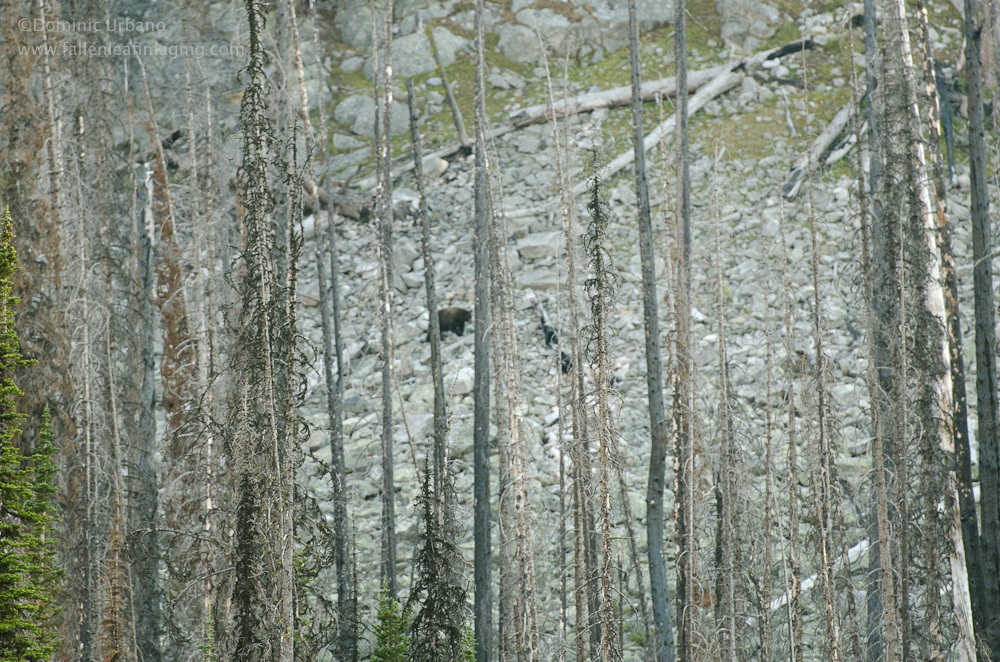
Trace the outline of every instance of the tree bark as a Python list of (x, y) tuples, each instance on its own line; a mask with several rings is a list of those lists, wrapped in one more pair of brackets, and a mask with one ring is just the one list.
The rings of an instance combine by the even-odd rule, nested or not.
[(993, 303), (992, 248), (983, 120), (980, 10), (976, 0), (965, 0), (964, 30), (969, 124), (969, 149), (975, 307), (975, 321), (979, 466), (982, 520), (981, 534), (982, 582), (981, 595), (976, 583), (978, 572), (971, 573), (974, 613), (979, 614), (977, 633), (991, 651), (1000, 651), (1000, 420), (996, 361), (995, 312)]
[(137, 433), (139, 438), (132, 463), (137, 467), (136, 476), (130, 479), (132, 497), (129, 501), (130, 529), (145, 531), (138, 557), (133, 563), (135, 582), (133, 590), (136, 607), (136, 637), (139, 657), (147, 662), (160, 662), (159, 640), (161, 624), (160, 591), (158, 582), (160, 549), (156, 527), (158, 506), (158, 484), (153, 458), (156, 447), (155, 331), (155, 305), (154, 301), (155, 273), (155, 228), (152, 209), (153, 199), (152, 192), (153, 182), (151, 178), (146, 183), (147, 202), (142, 219), (136, 217), (135, 222), (142, 225), (134, 248), (138, 282), (139, 316), (140, 320), (137, 343), (142, 367), (141, 385), (139, 393)]
[[(964, 360), (961, 345), (961, 325), (958, 307), (957, 280), (951, 243), (951, 226), (947, 214), (947, 188), (940, 150), (932, 148), (927, 154), (931, 162), (935, 196), (934, 217), (940, 264), (944, 326), (942, 341), (945, 351), (941, 364), (946, 362), (950, 381), (950, 412), (941, 416), (942, 436), (937, 447), (929, 434), (923, 449), (924, 513), (936, 526), (936, 530), (925, 536), (925, 555), (928, 572), (925, 590), (933, 657), (942, 657), (945, 645), (942, 621), (946, 619), (940, 603), (943, 568), (938, 568), (939, 559), (944, 553), (949, 555), (953, 601), (953, 619), (958, 637), (957, 649), (961, 655), (970, 650), (975, 658), (975, 637), (969, 600), (971, 576), (966, 566), (966, 544), (961, 526), (953, 526), (960, 521), (961, 504), (956, 487), (961, 456), (968, 452), (968, 431)], [(919, 1), (916, 7), (921, 30), (921, 51), (928, 110), (928, 125), (931, 145), (940, 145), (943, 100), (938, 97), (938, 84), (930, 40), (926, 7)], [(953, 511), (950, 515), (936, 515), (940, 493), (945, 494), (946, 513)], [(945, 470), (950, 453), (955, 455), (955, 469)], [(945, 552), (948, 542), (960, 545)]]
[[(669, 617), (669, 599), (666, 581), (666, 567), (663, 553), (664, 525), (663, 495), (665, 484), (665, 464), (667, 444), (667, 429), (663, 399), (663, 388), (657, 291), (643, 131), (642, 88), (639, 55), (639, 33), (636, 0), (629, 0), (630, 60), (632, 92), (632, 122), (635, 184), (637, 199), (639, 246), (642, 273), (647, 392), (650, 422), (651, 450), (647, 492), (647, 536), (656, 642), (655, 649), (658, 662), (673, 661), (673, 632)], [(678, 70), (677, 84), (687, 90), (687, 81), (683, 71)], [(603, 576), (608, 581), (607, 568)]]
[(474, 567), (474, 633), (476, 649), (476, 662), (489, 662), (492, 654), (492, 622), (490, 596), (491, 584), (490, 561), (491, 553), (489, 436), (490, 416), (489, 371), (489, 308), (490, 304), (489, 243), (490, 196), (485, 149), (486, 145), (485, 71), (483, 7), (485, 0), (475, 0), (475, 173), (474, 194), (475, 216), (475, 241), (474, 378), (474, 438), (473, 442), (474, 466), (474, 542), (475, 546)]
[[(317, 267), (321, 297), (320, 306), (324, 348), (324, 375), (327, 386), (327, 402), (330, 421), (331, 477), (334, 512), (333, 526), (337, 587), (337, 610), (340, 617), (336, 648), (341, 662), (357, 662), (356, 631), (356, 597), (354, 593), (353, 572), (349, 557), (349, 520), (347, 514), (346, 475), (344, 456), (343, 423), (343, 341), (341, 327), (339, 277), (339, 254), (333, 205), (328, 203), (328, 251), (330, 255), (330, 286), (328, 290), (323, 280), (324, 259), (318, 231), (314, 239), (317, 247)], [(319, 98), (320, 141), (325, 175), (326, 197), (329, 202), (334, 199), (332, 174), (329, 170), (329, 132), (327, 122), (326, 103), (321, 84)], [(317, 14), (314, 0), (309, 2), (313, 28), (312, 41), (318, 71), (323, 71)]]
[[(693, 387), (693, 359), (690, 339), (691, 329), (690, 304), (691, 264), (690, 184), (688, 143), (688, 115), (690, 111), (688, 98), (686, 30), (686, 0), (677, 0), (675, 7), (675, 59), (677, 86), (676, 113), (673, 119), (676, 139), (676, 195), (674, 263), (676, 272), (675, 319), (676, 353), (675, 387), (673, 395), (672, 422), (674, 435), (676, 488), (675, 495), (677, 554), (677, 578), (678, 648), (677, 659), (681, 662), (693, 662), (694, 630), (694, 559), (694, 510)], [(656, 599), (654, 594), (654, 614), (660, 628), (669, 629), (668, 616), (664, 618), (664, 627), (660, 626)], [(667, 650), (658, 655), (658, 662), (669, 662), (672, 658)], [(663, 609), (669, 608), (662, 599)]]
[(429, 42), (439, 75), (441, 78), (446, 98), (448, 102), (459, 140), (460, 145), (463, 150), (471, 149), (471, 143), (466, 131), (464, 120), (453, 91), (452, 86), (441, 60), (433, 34), (433, 31), (430, 26), (425, 26), (425, 33)]
[[(600, 617), (602, 634), (601, 661), (612, 662), (621, 658), (614, 608), (614, 577), (617, 573), (613, 565), (610, 485), (612, 470), (611, 465), (615, 450), (617, 432), (613, 423), (610, 402), (611, 374), (611, 350), (608, 328), (611, 317), (615, 312), (618, 277), (606, 246), (608, 227), (608, 213), (600, 195), (600, 180), (595, 177), (592, 181), (592, 197), (588, 206), (592, 219), (586, 240), (586, 247), (590, 263), (590, 278), (586, 281), (591, 310), (591, 345), (594, 349), (596, 386), (595, 392), (599, 453), (599, 492), (601, 535), (601, 588)], [(633, 48), (633, 83), (637, 82), (636, 59), (637, 49)], [(631, 24), (635, 24), (634, 0), (630, 5)], [(638, 41), (633, 29), (633, 44)]]
[(427, 209), (421, 155), (421, 140), (418, 127), (418, 118), (415, 95), (412, 80), (408, 78), (406, 82), (410, 120), (410, 132), (414, 163), (414, 170), (418, 191), (418, 213), (421, 226), (421, 248), (424, 265), (424, 278), (428, 315), (428, 321), (431, 355), (431, 367), (434, 390), (434, 407), (433, 411), (434, 431), (433, 459), (434, 473), (433, 483), (434, 493), (440, 502), (447, 506), (443, 500), (446, 495), (444, 488), (448, 426), (440, 350), (440, 332), (439, 319), (436, 313), (438, 305), (435, 284), (434, 258), (431, 250), (430, 221)]
[(383, 125), (380, 144), (380, 165), (382, 169), (381, 193), (378, 206), (380, 239), (379, 252), (381, 274), (382, 376), (382, 568), (381, 574), (386, 587), (387, 596), (392, 599), (397, 598), (396, 571), (395, 490), (394, 478), (392, 398), (393, 356), (392, 297), (394, 287), (392, 186), (391, 167), (392, 157), (391, 110), (393, 101), (391, 44), (392, 40), (393, 0), (384, 0), (383, 64), (382, 117)]
[[(792, 364), (796, 355), (793, 342), (794, 325), (792, 313), (791, 290), (787, 268), (782, 270), (782, 276), (784, 296), (784, 310), (786, 377), (785, 392), (787, 419), (787, 454), (788, 476), (789, 526), (789, 549), (788, 558), (790, 574), (789, 599), (789, 640), (791, 662), (803, 662), (803, 606), (801, 600), (801, 565), (800, 532), (801, 508), (799, 502), (798, 488), (799, 484), (794, 370)], [(781, 230), (781, 239), (783, 262), (787, 264), (788, 250), (784, 231)], [(783, 204), (780, 208), (783, 217), (784, 209)]]
[[(827, 646), (826, 655), (831, 662), (839, 662), (841, 655), (840, 633), (836, 605), (838, 601), (833, 584), (834, 580), (831, 561), (832, 545), (832, 526), (834, 517), (833, 488), (833, 459), (829, 445), (823, 340), (823, 325), (820, 290), (819, 267), (820, 256), (819, 235), (813, 201), (811, 183), (806, 183), (809, 188), (809, 204), (811, 244), (811, 270), (813, 290), (813, 341), (815, 353), (815, 378), (818, 436), (817, 453), (818, 462), (813, 473), (813, 486), (816, 518), (819, 531), (820, 574), (823, 592)], [(812, 162), (807, 167), (807, 179), (812, 170)]]
[[(717, 627), (721, 636), (721, 658), (727, 662), (736, 662), (737, 650), (736, 605), (736, 498), (736, 452), (731, 401), (724, 309), (723, 269), (716, 269), (716, 317), (719, 353), (719, 433), (721, 437), (719, 448), (719, 469), (716, 486), (718, 507), (717, 532), (717, 615)], [(714, 204), (715, 210), (714, 234), (715, 254), (715, 264), (724, 265), (721, 240), (721, 220), (718, 201), (718, 191), (716, 187)]]

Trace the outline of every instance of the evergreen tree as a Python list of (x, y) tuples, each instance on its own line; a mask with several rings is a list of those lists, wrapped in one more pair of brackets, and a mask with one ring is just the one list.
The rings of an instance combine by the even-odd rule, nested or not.
[(15, 444), (24, 415), (15, 411), (16, 398), (22, 394), (13, 381), (14, 369), (28, 367), (32, 363), (22, 357), (18, 337), (14, 328), (14, 310), (19, 300), (12, 296), (12, 274), (18, 266), (11, 217), (8, 209), (0, 223), (0, 662), (47, 661), (52, 655), (51, 637), (46, 627), (59, 577), (47, 531), (53, 519), (51, 502), (55, 470), (52, 464), (51, 426), (47, 409), (44, 416), (38, 446), (33, 453), (22, 453)]
[(436, 494), (431, 490), (432, 472), (426, 471), (423, 478), (421, 502), (424, 512), (424, 533), (414, 561), (419, 573), (407, 605), (407, 610), (415, 601), (420, 605), (412, 623), (412, 643), (410, 657), (411, 662), (463, 662), (467, 651), (468, 635), (465, 610), (467, 594), (461, 583), (461, 554), (456, 541), (460, 539), (452, 510), (448, 505), (454, 503), (451, 476), (445, 474), (440, 481), (432, 479), (448, 492), (443, 495)]
[(397, 601), (389, 595), (387, 587), (383, 586), (382, 593), (379, 598), (378, 621), (375, 627), (376, 645), (371, 658), (371, 662), (407, 662), (409, 658), (410, 638), (407, 634), (411, 621), (405, 611), (401, 612)]

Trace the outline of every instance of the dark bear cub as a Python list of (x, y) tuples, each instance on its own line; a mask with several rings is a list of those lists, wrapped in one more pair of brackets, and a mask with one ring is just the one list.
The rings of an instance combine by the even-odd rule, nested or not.
[(473, 319), (470, 311), (460, 308), (447, 308), (438, 310), (440, 332), (442, 335), (446, 332), (452, 332), (459, 336), (463, 336), (465, 324)]

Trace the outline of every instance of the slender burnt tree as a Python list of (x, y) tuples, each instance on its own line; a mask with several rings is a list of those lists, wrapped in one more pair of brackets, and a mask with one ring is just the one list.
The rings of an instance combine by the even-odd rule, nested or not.
[[(651, 440), (651, 452), (646, 502), (648, 552), (656, 643), (655, 648), (658, 662), (669, 662), (674, 659), (673, 632), (670, 620), (665, 558), (663, 553), (664, 531), (664, 515), (663, 500), (667, 443), (667, 425), (664, 407), (658, 304), (652, 230), (644, 146), (641, 77), (639, 54), (640, 43), (636, 0), (630, 0), (628, 4), (630, 39), (630, 56), (632, 99), (632, 121), (635, 185), (637, 200), (639, 243), (642, 277), (647, 389)], [(678, 91), (687, 83), (678, 75)]]
[(489, 334), (490, 299), (489, 250), (490, 199), (486, 155), (486, 111), (484, 17), (484, 0), (475, 0), (475, 170), (474, 197), (475, 215), (474, 264), (475, 272), (474, 345), (475, 349), (473, 394), (474, 400), (473, 454), (474, 474), (474, 537), (475, 545), (474, 568), (474, 636), (476, 644), (476, 662), (489, 662), (491, 658), (492, 632), (490, 595), (491, 585), (490, 571), (491, 543), (489, 438), (490, 415), (489, 374)]
[[(675, 6), (675, 55), (677, 88), (676, 105), (676, 161), (675, 244), (674, 248), (675, 278), (675, 383), (673, 396), (672, 419), (675, 455), (675, 497), (677, 556), (677, 574), (678, 660), (692, 662), (693, 610), (693, 495), (692, 382), (692, 367), (690, 341), (691, 224), (690, 219), (690, 188), (688, 142), (688, 107), (686, 44), (686, 2), (678, 0)], [(654, 595), (654, 615), (658, 612)], [(670, 659), (661, 657), (660, 662)]]
[(382, 347), (382, 525), (383, 574), (389, 598), (397, 598), (396, 563), (395, 496), (392, 419), (393, 343), (393, 323), (392, 318), (394, 281), (393, 258), (392, 161), (392, 142), (391, 123), (393, 99), (392, 46), (393, 0), (384, 0), (383, 34), (383, 72), (381, 152), (381, 193), (379, 214), (381, 277)]
[[(983, 118), (981, 46), (981, 18), (977, 0), (965, 0), (964, 22), (966, 69), (969, 116), (969, 148), (974, 289), (979, 466), (982, 517), (981, 544), (982, 571), (974, 569), (970, 574), (974, 612), (978, 626), (977, 633), (992, 652), (1000, 651), (1000, 418), (1000, 396), (998, 392), (996, 360), (995, 317), (992, 273), (993, 265), (986, 164)], [(972, 561), (977, 555), (968, 555)], [(982, 583), (977, 582), (981, 572)]]

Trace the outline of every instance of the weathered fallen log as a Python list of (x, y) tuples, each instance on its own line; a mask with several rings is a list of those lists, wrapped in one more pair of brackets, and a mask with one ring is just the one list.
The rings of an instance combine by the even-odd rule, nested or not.
[[(597, 92), (580, 94), (553, 104), (553, 109), (557, 117), (582, 113), (604, 108), (610, 108), (628, 105), (631, 101), (631, 86), (623, 86)], [(547, 104), (540, 104), (510, 112), (508, 116), (510, 123), (517, 128), (548, 121), (551, 115)], [(657, 94), (663, 97), (676, 95), (676, 78), (671, 76), (643, 83), (641, 87), (643, 100), (653, 100)], [(712, 80), (720, 74), (733, 68), (733, 63), (692, 72), (688, 76), (688, 92), (694, 92), (702, 85)]]
[[(833, 564), (833, 572), (839, 571), (846, 563), (850, 566), (856, 563), (867, 554), (870, 548), (870, 541), (866, 538), (860, 541), (848, 550), (846, 555), (841, 555)], [(782, 595), (776, 598), (772, 599), (769, 605), (769, 610), (773, 612), (785, 606), (791, 597), (790, 591), (785, 591)], [(819, 575), (814, 574), (801, 581), (799, 591), (800, 597), (808, 592), (817, 584)]]
[(810, 163), (815, 167), (819, 164), (820, 160), (836, 139), (843, 132), (854, 113), (854, 105), (852, 100), (838, 110), (834, 117), (814, 141), (809, 150), (797, 159), (788, 175), (782, 188), (782, 194), (785, 199), (790, 200), (794, 199), (797, 195), (808, 174)]
[[(814, 44), (810, 39), (791, 43), (782, 47), (759, 53), (747, 58), (688, 73), (688, 91), (694, 93), (703, 85), (713, 80), (724, 72), (757, 66), (763, 61), (780, 57), (806, 49), (814, 49)], [(631, 84), (606, 90), (590, 93), (585, 93), (554, 103), (553, 109), (557, 117), (587, 112), (602, 108), (609, 108), (630, 105), (632, 94)], [(508, 117), (509, 122), (517, 128), (550, 120), (550, 112), (547, 104), (540, 104), (511, 112)], [(643, 100), (653, 100), (657, 94), (663, 97), (676, 95), (676, 78), (671, 76), (643, 83), (640, 89)]]
[[(844, 141), (838, 146), (833, 147), (823, 160), (823, 164), (828, 167), (833, 165), (846, 155), (855, 147), (857, 136), (853, 133), (849, 133)], [(862, 122), (860, 129), (861, 134), (866, 136), (867, 122)]]
[[(713, 80), (702, 86), (694, 96), (689, 98), (688, 109), (690, 117), (711, 100), (731, 89), (742, 82), (744, 75), (724, 68)], [(672, 114), (644, 137), (644, 145), (647, 152), (659, 146), (662, 137), (671, 138), (676, 124), (676, 115)], [(596, 174), (603, 180), (609, 179), (634, 161), (634, 149), (628, 149), (600, 169)], [(504, 214), (506, 219), (513, 219), (537, 216), (546, 213), (558, 201), (554, 200), (540, 206), (513, 210)], [(593, 179), (589, 177), (576, 185), (570, 190), (573, 196), (578, 197), (590, 190)]]
[[(707, 84), (701, 87), (695, 95), (689, 99), (688, 108), (689, 116), (693, 115), (711, 100), (741, 83), (743, 79), (743, 74), (732, 71), (723, 71)], [(648, 152), (659, 145), (662, 137), (671, 137), (676, 124), (676, 115), (672, 114), (648, 134), (644, 139), (645, 150)], [(635, 157), (633, 149), (629, 149), (604, 166), (595, 174), (605, 181), (633, 162)], [(589, 179), (579, 183), (572, 189), (574, 196), (579, 196), (589, 190), (591, 184)]]
[[(726, 72), (748, 71), (758, 66), (767, 59), (782, 49), (776, 48), (756, 53), (751, 56), (722, 65), (701, 71), (706, 74), (715, 72), (715, 76), (709, 80), (714, 81)], [(394, 178), (399, 176), (413, 168), (412, 159), (408, 154), (396, 159), (392, 172)], [(460, 152), (463, 148), (461, 144), (454, 144), (432, 153), (428, 157), (446, 158)], [(490, 140), (515, 130), (520, 127), (513, 124), (507, 124), (488, 132), (486, 138)], [(377, 179), (373, 175), (359, 181), (357, 185), (364, 189), (370, 189), (374, 187)], [(625, 104), (630, 104), (631, 86), (624, 86), (613, 90), (628, 90)], [(689, 74), (689, 91), (694, 91), (692, 84), (695, 73)], [(697, 86), (699, 90), (704, 83), (699, 77)], [(650, 94), (651, 99), (656, 93), (655, 88)], [(581, 109), (574, 112), (583, 112), (588, 109)], [(541, 119), (545, 119), (545, 110)]]

